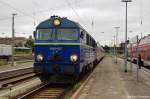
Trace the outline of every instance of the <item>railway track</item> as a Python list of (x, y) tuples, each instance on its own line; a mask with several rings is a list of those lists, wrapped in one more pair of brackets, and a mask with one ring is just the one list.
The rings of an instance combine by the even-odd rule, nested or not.
[[(70, 84), (50, 84), (44, 81), (43, 81), (37, 76), (33, 73), (33, 68), (24, 68), (15, 70), (8, 71), (10, 70), (4, 72), (0, 72), (0, 85), (2, 86), (0, 90), (5, 90), (6, 87), (6, 93), (3, 95), (3, 93), (1, 93), (2, 96), (8, 96), (12, 98), (13, 99), (65, 99), (63, 98), (67, 96), (65, 95), (69, 93), (69, 90), (72, 94), (72, 91), (77, 84), (76, 85)], [(87, 76), (86, 74), (81, 80), (82, 80), (82, 83), (90, 73), (90, 70), (88, 74), (87, 72)], [(34, 80), (34, 81), (31, 80), (34, 78), (35, 78)], [(9, 89), (7, 92), (7, 88)], [(36, 79), (35, 77), (37, 77)], [(81, 85), (81, 82), (80, 83)], [(9, 86), (10, 85), (12, 86)]]
[(69, 95), (69, 97), (77, 90), (90, 74), (91, 72), (92, 74), (92, 71), (88, 71), (90, 72), (87, 72), (87, 74), (83, 76), (74, 84), (68, 84), (64, 83), (66, 84), (62, 83), (54, 84), (45, 83), (39, 86), (35, 86), (37, 87), (31, 89), (31, 90), (17, 98), (18, 99), (63, 99), (67, 96)]
[(19, 82), (19, 81), (27, 79), (35, 76), (35, 74), (33, 70), (33, 68), (25, 68), (23, 69), (17, 69), (5, 71), (0, 73), (0, 88), (7, 86), (9, 84), (13, 84)]
[[(63, 99), (67, 97), (67, 96), (70, 97), (71, 97), (72, 93), (73, 95), (75, 91), (82, 85), (85, 80), (86, 82), (86, 80), (92, 72), (92, 70), (88, 72), (87, 73), (87, 74), (81, 77), (77, 83), (73, 84), (52, 84), (46, 83), (37, 87), (37, 85), (34, 89), (33, 87), (33, 90), (29, 91), (21, 96), (16, 99)], [(95, 67), (96, 67), (99, 62), (98, 62)], [(68, 97), (67, 99), (69, 99)]]
[(16, 99), (64, 99), (65, 96), (67, 92), (71, 89), (71, 85), (63, 84), (45, 84), (40, 86), (38, 87), (37, 87), (33, 90), (18, 98)]

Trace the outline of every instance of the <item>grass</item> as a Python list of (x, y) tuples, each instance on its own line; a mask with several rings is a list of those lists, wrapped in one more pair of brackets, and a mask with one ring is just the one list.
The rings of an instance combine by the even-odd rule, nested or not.
[(77, 91), (79, 87), (83, 84), (84, 80), (82, 80), (78, 82), (74, 85), (73, 86), (69, 92), (67, 94), (64, 99), (70, 99), (73, 94)]
[(92, 72), (93, 71), (89, 71), (88, 73), (87, 71), (87, 74), (80, 78), (78, 82), (77, 80), (77, 83), (74, 84), (71, 89), (67, 94), (64, 99), (70, 99), (72, 95), (76, 92), (87, 79)]
[(7, 65), (7, 61), (3, 59), (1, 60), (0, 61), (0, 66), (5, 65)]
[(28, 56), (34, 54), (32, 53), (16, 53), (15, 56)]

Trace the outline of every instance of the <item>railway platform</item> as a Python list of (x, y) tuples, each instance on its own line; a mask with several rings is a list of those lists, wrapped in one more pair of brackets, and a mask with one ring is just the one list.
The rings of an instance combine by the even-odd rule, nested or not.
[[(139, 71), (139, 78), (137, 81), (136, 72), (136, 65), (132, 64), (132, 68), (131, 69), (129, 62), (127, 67), (128, 72), (124, 72), (124, 62), (122, 59), (118, 59), (118, 63), (116, 65), (113, 61), (112, 57), (105, 57), (101, 63), (96, 67), (91, 75), (91, 76), (87, 82), (87, 83), (84, 84), (82, 89), (78, 91), (75, 94), (72, 98), (77, 99), (150, 99), (150, 71), (143, 68), (140, 70)], [(132, 72), (131, 70), (132, 69)]]

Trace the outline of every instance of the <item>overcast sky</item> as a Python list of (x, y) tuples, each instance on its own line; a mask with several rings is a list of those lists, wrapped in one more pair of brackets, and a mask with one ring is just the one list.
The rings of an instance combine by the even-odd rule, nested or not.
[[(58, 15), (62, 17), (66, 17), (79, 23), (98, 41), (104, 45), (105, 44), (110, 45), (114, 35), (115, 35), (116, 31), (114, 27), (120, 27), (119, 32), (119, 37), (118, 35), (119, 42), (124, 41), (125, 31), (125, 3), (121, 2), (121, 0), (0, 0), (0, 37), (11, 37), (11, 26), (12, 22), (11, 17), (13, 12), (18, 14), (15, 18), (15, 28), (16, 36), (25, 36), (27, 37), (32, 34), (36, 26), (42, 21), (46, 19), (50, 18), (51, 15)], [(149, 4), (150, 6), (150, 0), (131, 0), (134, 2), (128, 3), (128, 35), (130, 38), (135, 36), (136, 35), (141, 35), (141, 31), (142, 32), (144, 37), (144, 35), (148, 35), (150, 32), (150, 9)], [(94, 24), (92, 28), (92, 20)], [(141, 26), (141, 19), (143, 24)]]

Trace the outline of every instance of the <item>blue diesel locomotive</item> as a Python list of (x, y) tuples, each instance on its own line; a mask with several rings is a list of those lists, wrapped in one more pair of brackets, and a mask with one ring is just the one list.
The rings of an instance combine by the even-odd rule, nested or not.
[(34, 65), (34, 69), (36, 73), (41, 73), (48, 76), (58, 75), (61, 76), (68, 76), (78, 78), (82, 72), (86, 72), (87, 69), (93, 68), (93, 64), (97, 62), (102, 56), (98, 54), (97, 54), (98, 48), (95, 40), (82, 28), (80, 24), (77, 23), (66, 18), (62, 18), (57, 16), (51, 16), (51, 18), (42, 22), (36, 27), (36, 31), (34, 33), (35, 40), (34, 43), (34, 48), (35, 58)]

